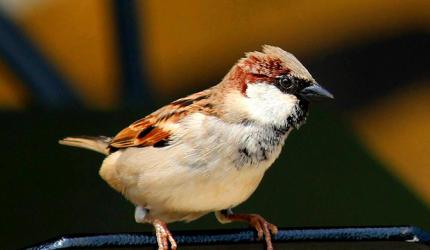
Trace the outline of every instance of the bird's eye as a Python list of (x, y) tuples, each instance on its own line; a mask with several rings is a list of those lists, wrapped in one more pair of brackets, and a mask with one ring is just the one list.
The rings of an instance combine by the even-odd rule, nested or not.
[(282, 83), (285, 85), (292, 85), (290, 86), (296, 85), (296, 81), (294, 77), (288, 76), (286, 78), (285, 76), (282, 80)]
[(293, 76), (289, 75), (285, 75), (278, 78), (276, 86), (283, 92), (286, 93), (294, 93), (296, 90), (298, 86), (298, 84), (296, 80)]
[(275, 86), (283, 92), (286, 93), (292, 94), (296, 94), (301, 90), (306, 87), (310, 86), (311, 82), (308, 80), (296, 77), (292, 75), (288, 74), (289, 75), (285, 75), (278, 77)]

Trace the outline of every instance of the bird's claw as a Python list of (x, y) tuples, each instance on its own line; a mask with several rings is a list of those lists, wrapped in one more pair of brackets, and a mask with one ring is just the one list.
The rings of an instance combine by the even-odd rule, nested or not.
[(249, 215), (249, 224), (255, 228), (257, 232), (258, 239), (260, 240), (263, 238), (263, 234), (264, 235), (267, 247), (267, 250), (273, 250), (273, 245), (271, 239), (271, 234), (276, 235), (278, 231), (278, 228), (274, 225), (268, 222), (261, 216), (256, 214), (251, 214), (253, 215)]
[(169, 250), (169, 242), (170, 244), (170, 249), (172, 250), (176, 250), (177, 248), (177, 244), (167, 226), (163, 221), (158, 220), (154, 220), (153, 223), (156, 233), (157, 241), (159, 250)]

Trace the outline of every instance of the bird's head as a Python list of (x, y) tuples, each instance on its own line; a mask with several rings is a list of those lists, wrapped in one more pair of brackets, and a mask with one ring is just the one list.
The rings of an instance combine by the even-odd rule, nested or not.
[(287, 123), (295, 127), (299, 127), (303, 123), (306, 118), (308, 110), (309, 102), (333, 99), (333, 95), (325, 89), (319, 85), (308, 71), (298, 60), (294, 55), (279, 48), (274, 46), (264, 45), (262, 52), (250, 52), (235, 65), (227, 75), (223, 81), (227, 83), (229, 89), (234, 89), (235, 96), (233, 101), (228, 102), (237, 115), (239, 114), (246, 119), (268, 124), (281, 125)]

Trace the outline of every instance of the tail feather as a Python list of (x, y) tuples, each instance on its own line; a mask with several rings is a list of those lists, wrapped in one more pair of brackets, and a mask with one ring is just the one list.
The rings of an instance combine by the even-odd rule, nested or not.
[(59, 140), (59, 144), (75, 147), (83, 148), (91, 150), (107, 155), (109, 154), (109, 145), (112, 139), (113, 138), (102, 136), (78, 136), (74, 137), (67, 137), (61, 140)]

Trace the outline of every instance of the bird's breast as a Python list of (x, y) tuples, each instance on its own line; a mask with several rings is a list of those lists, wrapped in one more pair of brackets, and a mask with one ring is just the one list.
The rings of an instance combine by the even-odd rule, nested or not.
[(214, 117), (210, 117), (197, 114), (182, 123), (181, 134), (176, 138), (176, 142), (172, 146), (172, 150), (177, 150), (184, 153), (176, 156), (175, 162), (179, 163), (180, 169), (186, 169), (190, 183), (186, 185), (187, 193), (191, 194), (187, 200), (195, 206), (212, 206), (211, 210), (223, 209), (236, 206), (247, 199), (257, 188), (266, 171), (280, 154), (284, 142), (290, 128), (259, 127), (252, 124), (236, 124), (226, 123)]

